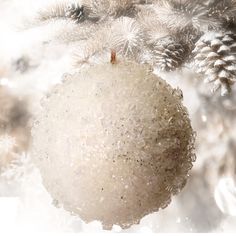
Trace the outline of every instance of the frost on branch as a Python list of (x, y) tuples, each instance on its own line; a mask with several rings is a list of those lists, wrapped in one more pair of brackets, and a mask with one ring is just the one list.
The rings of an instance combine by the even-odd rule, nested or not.
[(162, 24), (163, 24), (173, 32), (179, 31), (183, 31), (187, 29), (192, 31), (192, 28), (197, 28), (199, 27), (199, 23), (198, 18), (205, 12), (205, 8), (201, 3), (201, 1), (183, 0), (169, 0), (171, 1), (159, 0), (154, 6), (154, 10), (156, 11), (157, 17)]
[(223, 23), (235, 23), (236, 17), (236, 1), (234, 0), (214, 0), (209, 6), (209, 8), (207, 14), (209, 18), (213, 18), (217, 21), (219, 21)]
[(120, 17), (113, 22), (113, 24), (105, 24), (103, 28), (102, 26), (93, 37), (87, 40), (87, 42), (78, 47), (75, 54), (76, 65), (91, 64), (99, 64), (106, 61), (109, 56), (110, 51), (113, 50), (121, 57), (131, 58), (135, 58), (138, 53), (142, 53), (140, 49), (144, 43), (144, 36), (141, 28), (137, 21), (131, 18), (127, 17)]

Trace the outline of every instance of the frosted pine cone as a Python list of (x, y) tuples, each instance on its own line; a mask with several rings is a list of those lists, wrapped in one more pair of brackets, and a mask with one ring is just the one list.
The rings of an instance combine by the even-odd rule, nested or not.
[(228, 93), (230, 90), (231, 85), (235, 83), (236, 79), (236, 34), (230, 31), (227, 32), (218, 32), (220, 33), (213, 32), (209, 32), (204, 35), (199, 39), (193, 52), (196, 54), (195, 59), (195, 63), (198, 69), (197, 72), (205, 74), (205, 82), (213, 82), (215, 86), (213, 87), (213, 91), (215, 91), (221, 87), (221, 94), (222, 96)]
[(65, 16), (69, 18), (75, 22), (77, 23), (83, 21), (84, 19), (84, 7), (79, 5), (78, 3), (72, 3), (68, 5), (65, 13)]
[(176, 41), (175, 38), (171, 37), (172, 36), (168, 36), (161, 39), (160, 39), (155, 43), (153, 52), (154, 56), (153, 61), (154, 65), (161, 71), (171, 71), (179, 67), (185, 60), (188, 54), (188, 51), (186, 46), (180, 42)]

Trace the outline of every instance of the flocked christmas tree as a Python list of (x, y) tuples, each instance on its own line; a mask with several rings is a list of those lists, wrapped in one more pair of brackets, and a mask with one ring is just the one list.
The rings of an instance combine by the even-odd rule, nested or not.
[[(195, 62), (198, 72), (203, 74), (202, 78), (207, 77), (206, 81), (210, 82), (214, 81), (213, 91), (221, 87), (223, 95), (230, 91), (230, 87), (234, 84), (235, 76), (235, 24), (236, 2), (233, 0), (194, 1), (188, 0), (152, 0), (148, 1), (134, 0), (126, 0), (114, 1), (110, 0), (96, 1), (82, 0), (69, 3), (63, 2), (48, 6), (47, 8), (40, 10), (32, 24), (39, 24), (51, 21), (62, 19), (66, 21), (71, 21), (71, 24), (78, 24), (80, 28), (72, 28), (72, 32), (67, 32), (66, 42), (76, 41), (76, 35), (78, 41), (82, 41), (79, 35), (83, 35), (82, 46), (78, 48), (77, 59), (75, 59), (80, 65), (87, 63), (96, 63), (104, 59), (103, 54), (112, 49), (122, 56), (127, 57), (131, 57), (140, 63), (146, 63), (151, 65), (159, 71), (172, 71), (182, 67), (184, 63)], [(221, 49), (219, 49), (215, 44), (218, 39)], [(92, 61), (94, 57), (101, 57), (101, 60)], [(213, 57), (213, 52), (220, 55)], [(204, 47), (204, 45), (211, 47), (211, 49)], [(83, 31), (88, 33), (80, 33)], [(91, 28), (92, 32), (88, 29)]]

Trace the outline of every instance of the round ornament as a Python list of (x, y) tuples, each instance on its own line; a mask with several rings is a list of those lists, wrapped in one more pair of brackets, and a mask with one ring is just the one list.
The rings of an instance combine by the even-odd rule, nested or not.
[(171, 196), (177, 194), (185, 185), (188, 173), (192, 166), (194, 159), (193, 149), (194, 135), (186, 108), (182, 104), (181, 91), (172, 88), (163, 80), (154, 75), (146, 65), (140, 65), (133, 62), (116, 62), (112, 59), (112, 63), (94, 66), (73, 75), (55, 88), (53, 92), (42, 103), (42, 109), (37, 113), (32, 132), (33, 139), (32, 156), (40, 170), (44, 185), (53, 198), (69, 211), (80, 216), (86, 223), (95, 220), (101, 221), (105, 229), (109, 229), (115, 224), (125, 228), (139, 222), (142, 217), (167, 206), (171, 200)]

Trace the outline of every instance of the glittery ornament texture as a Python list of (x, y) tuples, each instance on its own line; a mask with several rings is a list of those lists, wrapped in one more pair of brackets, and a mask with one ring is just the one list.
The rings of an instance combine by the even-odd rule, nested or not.
[(154, 75), (146, 65), (139, 65), (133, 62), (120, 62), (113, 64), (109, 63), (92, 67), (75, 74), (66, 79), (62, 84), (57, 86), (54, 90), (42, 103), (42, 108), (37, 114), (32, 133), (33, 139), (32, 152), (33, 158), (40, 170), (45, 187), (56, 201), (69, 211), (78, 215), (86, 222), (97, 220), (102, 222), (104, 228), (109, 229), (115, 224), (125, 228), (139, 222), (142, 217), (167, 206), (171, 200), (171, 196), (177, 194), (185, 185), (188, 173), (195, 158), (193, 151), (194, 135), (186, 109), (182, 104), (181, 91), (172, 88), (163, 80)]

